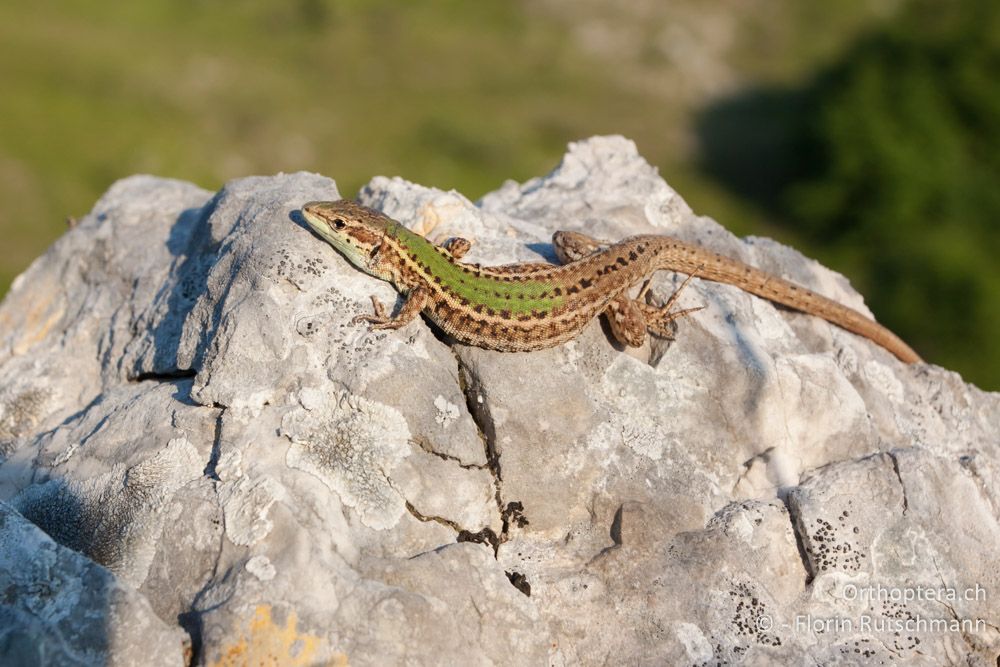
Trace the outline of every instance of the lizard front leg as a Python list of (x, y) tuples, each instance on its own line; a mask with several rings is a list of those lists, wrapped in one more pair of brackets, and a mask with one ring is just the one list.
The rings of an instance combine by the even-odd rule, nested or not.
[(418, 287), (409, 292), (398, 313), (394, 316), (389, 316), (381, 302), (375, 296), (371, 297), (375, 313), (374, 315), (358, 315), (352, 319), (352, 325), (361, 322), (371, 322), (373, 330), (398, 329), (404, 326), (414, 319), (428, 303), (430, 295), (426, 288)]

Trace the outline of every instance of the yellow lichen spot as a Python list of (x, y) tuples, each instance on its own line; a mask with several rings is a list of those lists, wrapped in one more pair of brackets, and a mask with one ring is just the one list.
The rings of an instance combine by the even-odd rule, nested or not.
[(16, 332), (14, 338), (10, 342), (12, 355), (17, 356), (25, 353), (36, 343), (44, 339), (60, 321), (65, 312), (64, 296), (52, 279), (42, 279), (29, 290), (18, 290), (14, 288), (0, 315), (0, 335), (10, 332)]
[(213, 667), (231, 667), (256, 665), (277, 665), (295, 667), (301, 666), (326, 665), (333, 667), (348, 667), (347, 656), (339, 655), (323, 660), (317, 658), (324, 640), (317, 636), (301, 633), (297, 629), (297, 615), (290, 610), (283, 625), (276, 624), (272, 617), (272, 605), (264, 604), (257, 606), (251, 619), (243, 627), (235, 629), (239, 639), (222, 648), (221, 655), (216, 661), (207, 663)]

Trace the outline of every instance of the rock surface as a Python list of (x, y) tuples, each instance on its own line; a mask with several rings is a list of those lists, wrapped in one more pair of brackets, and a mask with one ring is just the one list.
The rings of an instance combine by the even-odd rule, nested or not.
[[(282, 664), (863, 664), (995, 664), (1000, 648), (1000, 578), (993, 556), (1000, 548), (1000, 400), (931, 365), (905, 366), (866, 340), (722, 285), (695, 280), (680, 302), (707, 307), (679, 323), (676, 341), (654, 340), (637, 350), (617, 350), (598, 321), (570, 344), (536, 353), (504, 354), (448, 343), (422, 319), (397, 332), (371, 332), (349, 320), (370, 308), (369, 295), (393, 303), (393, 288), (357, 271), (301, 224), (294, 211), (307, 200), (339, 197), (333, 180), (305, 173), (233, 181), (215, 195), (185, 183), (137, 175), (116, 183), (88, 215), (18, 278), (0, 309), (0, 501), (0, 626), (0, 664), (22, 654), (24, 637), (42, 638), (52, 664), (77, 664), (76, 641), (107, 648), (113, 662), (129, 662), (129, 635), (139, 629), (176, 649), (162, 661), (181, 663), (179, 628), (188, 634), (196, 665), (274, 660)], [(736, 239), (713, 221), (695, 216), (626, 140), (608, 136), (574, 144), (555, 172), (524, 184), (508, 183), (479, 202), (397, 179), (375, 178), (359, 197), (438, 242), (457, 234), (475, 241), (467, 259), (487, 263), (551, 259), (550, 232), (570, 228), (613, 239), (644, 231), (680, 236), (777, 273), (862, 310), (863, 302), (842, 277), (766, 238)], [(87, 634), (68, 639), (49, 607), (88, 616)], [(653, 292), (664, 299), (683, 277), (663, 273)], [(42, 601), (31, 585), (57, 587), (54, 600)], [(82, 580), (100, 593), (71, 602)]]
[(107, 570), (82, 554), (61, 546), (5, 503), (0, 502), (0, 589), (0, 655), (2, 664), (22, 666), (69, 665), (180, 665), (190, 647), (189, 639), (175, 623), (164, 621), (155, 614), (148, 600)]

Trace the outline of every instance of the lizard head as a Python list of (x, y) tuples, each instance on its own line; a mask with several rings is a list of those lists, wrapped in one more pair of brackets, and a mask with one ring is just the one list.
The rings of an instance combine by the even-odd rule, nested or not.
[(354, 265), (366, 272), (387, 280), (391, 279), (379, 259), (379, 252), (390, 227), (398, 224), (390, 218), (379, 212), (349, 200), (315, 201), (303, 205), (301, 210), (306, 221), (317, 234), (332, 245)]

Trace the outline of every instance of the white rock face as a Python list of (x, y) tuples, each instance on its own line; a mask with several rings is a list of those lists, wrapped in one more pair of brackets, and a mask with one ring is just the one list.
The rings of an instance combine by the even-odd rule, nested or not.
[[(618, 351), (597, 321), (571, 344), (535, 353), (507, 354), (449, 344), (423, 319), (397, 332), (372, 332), (349, 321), (370, 310), (369, 295), (398, 300), (392, 287), (357, 271), (310, 232), (294, 213), (306, 201), (340, 196), (332, 180), (302, 173), (234, 181), (214, 195), (187, 184), (142, 176), (122, 180), (16, 282), (0, 309), (0, 502), (0, 664), (14, 664), (33, 641), (52, 664), (86, 664), (93, 646), (113, 665), (134, 658), (128, 634), (140, 626), (174, 664), (181, 662), (183, 629), (197, 665), (233, 658), (289, 664), (659, 665), (666, 664), (995, 664), (1000, 648), (1000, 494), (1000, 396), (980, 391), (949, 371), (927, 365), (905, 366), (869, 341), (723, 285), (694, 280), (680, 305), (706, 307), (678, 324), (676, 341), (653, 340), (638, 350)], [(713, 221), (695, 216), (626, 140), (609, 136), (574, 144), (555, 172), (521, 185), (510, 182), (475, 204), (458, 195), (379, 176), (360, 197), (438, 242), (458, 235), (474, 240), (469, 262), (552, 259), (550, 234), (564, 228), (612, 239), (649, 232), (675, 235), (742, 259), (863, 310), (863, 301), (842, 277), (770, 240), (735, 238)], [(112, 594), (81, 597), (74, 591), (88, 571)], [(665, 299), (684, 277), (662, 274), (653, 293)], [(42, 603), (40, 588), (60, 582), (55, 599)], [(55, 554), (41, 570), (31, 550)]]

